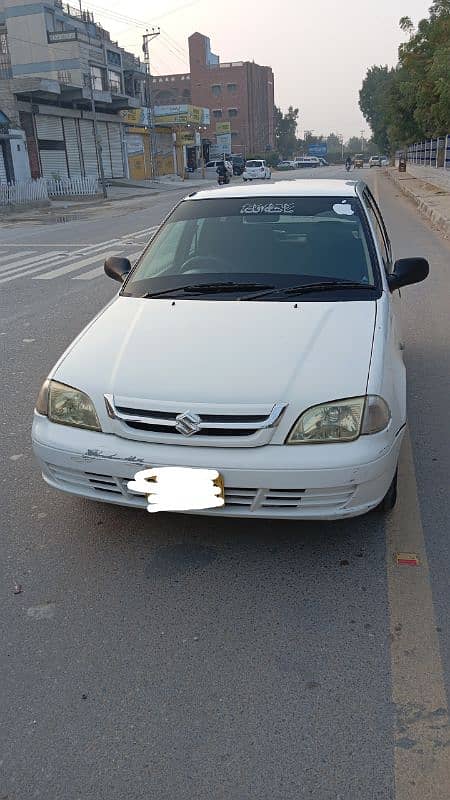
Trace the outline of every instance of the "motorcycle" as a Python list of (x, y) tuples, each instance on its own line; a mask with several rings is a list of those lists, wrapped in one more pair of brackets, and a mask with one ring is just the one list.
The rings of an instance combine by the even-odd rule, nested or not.
[(227, 174), (223, 175), (219, 174), (218, 177), (218, 184), (220, 185), (224, 185), (229, 183), (230, 181), (229, 175)]
[(345, 166), (347, 172), (349, 172), (351, 169), (351, 165), (352, 167), (351, 163), (346, 163)]

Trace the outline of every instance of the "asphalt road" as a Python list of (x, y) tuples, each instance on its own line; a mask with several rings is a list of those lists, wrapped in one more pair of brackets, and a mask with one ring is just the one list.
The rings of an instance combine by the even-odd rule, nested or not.
[[(1, 475), (1, 590), (0, 800), (220, 800), (448, 800), (450, 793), (450, 730), (447, 699), (450, 682), (449, 553), (449, 424), (449, 243), (429, 227), (382, 173), (364, 170), (364, 176), (379, 197), (397, 256), (424, 255), (431, 261), (430, 279), (403, 292), (403, 325), (408, 373), (409, 432), (402, 455), (399, 505), (393, 514), (332, 523), (226, 520), (177, 515), (156, 515), (80, 500), (51, 490), (41, 479), (30, 448), (32, 408), (42, 380), (67, 344), (116, 291), (118, 286), (100, 274), (106, 252), (136, 254), (152, 230), (184, 191), (153, 197), (147, 207), (100, 209), (70, 222), (0, 228), (0, 286), (3, 461)], [(397, 567), (393, 557), (396, 550), (418, 553), (420, 567)], [(314, 171), (316, 177), (346, 177), (342, 169)]]

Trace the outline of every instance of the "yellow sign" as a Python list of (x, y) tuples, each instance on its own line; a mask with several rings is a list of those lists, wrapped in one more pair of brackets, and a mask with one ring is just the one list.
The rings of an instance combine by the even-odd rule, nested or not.
[(217, 122), (216, 125), (216, 133), (220, 135), (221, 134), (227, 134), (231, 133), (231, 123), (229, 122)]
[(180, 145), (191, 146), (195, 146), (195, 138), (193, 133), (189, 131), (181, 131), (177, 133), (177, 141)]
[(142, 110), (139, 108), (135, 109), (127, 110), (121, 110), (120, 115), (124, 121), (130, 124), (134, 124), (135, 125), (139, 123), (141, 119)]
[(192, 121), (195, 123), (200, 124), (202, 119), (202, 109), (199, 107), (192, 106), (191, 110), (190, 108)]

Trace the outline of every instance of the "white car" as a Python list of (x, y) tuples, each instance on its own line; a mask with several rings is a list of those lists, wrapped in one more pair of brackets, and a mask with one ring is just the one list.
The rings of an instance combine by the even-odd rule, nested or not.
[(265, 160), (256, 159), (246, 161), (245, 168), (243, 175), (244, 182), (259, 179), (271, 179), (271, 170), (267, 165)]
[(319, 158), (314, 156), (306, 156), (299, 158), (295, 159), (294, 164), (295, 168), (312, 168), (321, 166), (321, 162)]
[[(195, 192), (175, 207), (132, 269), (127, 258), (110, 257), (105, 264), (106, 274), (122, 283), (119, 292), (70, 345), (46, 378), (37, 399), (32, 431), (33, 448), (45, 481), (57, 489), (89, 499), (152, 510), (151, 492), (170, 486), (166, 477), (176, 475), (178, 482), (161, 508), (233, 517), (293, 519), (340, 519), (360, 515), (374, 508), (388, 510), (395, 504), (399, 451), (406, 424), (406, 386), (398, 312), (399, 288), (423, 280), (428, 273), (428, 262), (418, 257), (393, 262), (390, 242), (378, 206), (365, 183), (340, 180), (286, 180), (267, 187), (232, 187)], [(214, 497), (200, 502), (191, 488), (199, 480), (212, 481)]]
[[(206, 166), (206, 170), (207, 176), (213, 178), (217, 178), (217, 169), (218, 165), (223, 163), (223, 159), (215, 160), (207, 162)], [(233, 176), (233, 168), (232, 163), (226, 160), (225, 163), (228, 174), (230, 178)]]

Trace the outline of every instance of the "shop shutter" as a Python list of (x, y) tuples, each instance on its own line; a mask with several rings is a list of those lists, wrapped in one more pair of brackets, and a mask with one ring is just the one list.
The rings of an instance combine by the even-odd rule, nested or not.
[(40, 157), (43, 177), (50, 178), (67, 178), (68, 176), (66, 154), (64, 150), (40, 150)]
[(111, 123), (107, 122), (108, 128), (112, 170), (112, 176), (115, 178), (120, 178), (124, 177), (124, 170), (123, 155), (121, 137), (121, 123)]
[(69, 177), (77, 177), (82, 175), (82, 168), (77, 129), (77, 122), (75, 119), (65, 118), (63, 122), (64, 135), (66, 148), (67, 159), (69, 171)]
[(106, 122), (98, 122), (97, 127), (102, 149), (102, 160), (103, 164), (104, 174), (106, 178), (112, 178), (112, 171), (110, 151), (108, 135), (108, 130)]
[(84, 175), (98, 177), (98, 168), (96, 150), (94, 135), (93, 122), (90, 120), (80, 119), (79, 122), (84, 171)]
[(62, 120), (60, 117), (47, 115), (40, 115), (38, 113), (35, 117), (37, 136), (39, 140), (64, 141), (62, 124)]
[(3, 149), (0, 143), (0, 184), (3, 183), (7, 183), (7, 178), (6, 169), (4, 161), (3, 150)]

